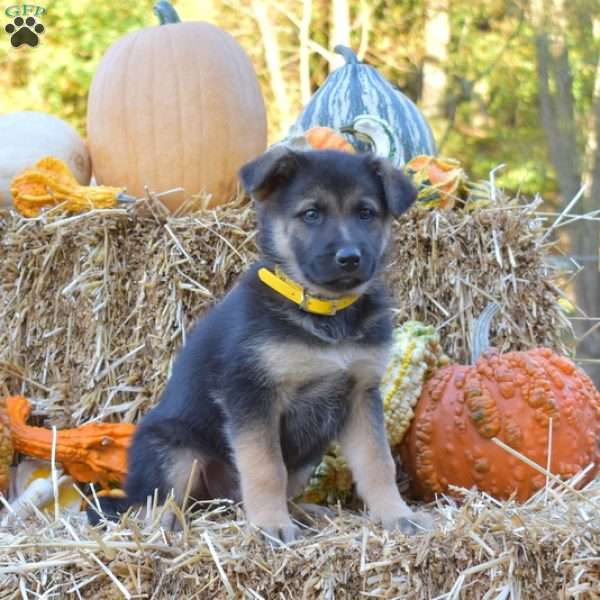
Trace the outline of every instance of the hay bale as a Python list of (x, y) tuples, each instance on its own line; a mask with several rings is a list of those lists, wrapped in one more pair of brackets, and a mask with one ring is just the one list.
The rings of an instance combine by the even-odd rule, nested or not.
[(35, 409), (60, 427), (76, 425), (96, 417), (133, 421), (156, 400), (163, 387), (176, 351), (195, 320), (228, 289), (242, 270), (255, 258), (253, 210), (247, 205), (171, 218), (147, 216), (121, 209), (89, 212), (73, 217), (55, 216), (38, 220), (26, 220), (13, 213), (5, 213), (0, 245), (3, 258), (0, 268), (0, 346), (0, 380), (5, 380), (0, 392), (20, 392), (39, 401)]
[(394, 246), (387, 278), (393, 290), (398, 322), (413, 319), (436, 325), (444, 350), (451, 359), (463, 363), (471, 362), (471, 340), (475, 321), (490, 301), (500, 305), (500, 313), (492, 322), (490, 342), (501, 351), (530, 349), (542, 345), (566, 354), (572, 353), (574, 346), (570, 322), (558, 303), (562, 294), (557, 286), (558, 272), (550, 268), (545, 261), (547, 246), (541, 243), (544, 230), (541, 223), (533, 217), (534, 206), (509, 202), (467, 213), (460, 211), (442, 211), (426, 212), (412, 210), (395, 224)]
[[(496, 501), (480, 493), (464, 491), (464, 502), (441, 498), (433, 509), (440, 527), (436, 532), (415, 538), (383, 533), (360, 514), (340, 509), (336, 518), (314, 522), (306, 538), (289, 548), (269, 549), (248, 528), (238, 507), (226, 504), (201, 506), (179, 535), (160, 529), (160, 510), (155, 508), (148, 521), (129, 515), (96, 531), (83, 518), (37, 515), (0, 529), (0, 591), (12, 596), (49, 593), (62, 597), (103, 598), (139, 597), (166, 598), (408, 598), (523, 598), (594, 597), (600, 587), (600, 480), (577, 492), (574, 481), (557, 487), (549, 477), (547, 486), (524, 505)], [(256, 254), (253, 210), (242, 203), (186, 216), (142, 215), (136, 209), (95, 211), (72, 217), (53, 213), (28, 221), (7, 210), (0, 213), (0, 393), (22, 393), (33, 399), (39, 420), (68, 427), (93, 419), (134, 421), (158, 399), (174, 356), (194, 320), (223, 295)], [(445, 351), (456, 360), (468, 361), (471, 326), (485, 304), (492, 299), (501, 305), (503, 318), (494, 324), (491, 340), (502, 349), (546, 345), (565, 352), (570, 328), (557, 303), (560, 295), (544, 262), (540, 229), (534, 224), (532, 207), (504, 204), (474, 213), (409, 212), (395, 226), (391, 263), (385, 274), (393, 290), (398, 323), (408, 318), (424, 320), (439, 327)]]
[(160, 512), (151, 516), (150, 523), (128, 516), (119, 524), (108, 523), (106, 530), (94, 530), (81, 519), (66, 517), (55, 519), (41, 516), (0, 530), (0, 589), (15, 598), (26, 589), (37, 594), (50, 593), (62, 598), (119, 598), (142, 597), (163, 600), (174, 598), (324, 599), (387, 598), (419, 599), (443, 597), (448, 599), (517, 598), (552, 600), (559, 598), (596, 598), (600, 585), (600, 481), (580, 492), (549, 486), (524, 505), (500, 503), (476, 492), (466, 492), (462, 505), (449, 498), (433, 509), (440, 528), (433, 533), (411, 538), (398, 533), (386, 534), (360, 514), (343, 511), (336, 518), (313, 523), (305, 538), (287, 548), (272, 549), (264, 545), (246, 525), (236, 507), (214, 504), (196, 512), (182, 533), (164, 532), (159, 526)]
[[(184, 216), (141, 214), (138, 208), (94, 211), (70, 217), (54, 212), (37, 219), (24, 219), (8, 209), (0, 213), (0, 393), (21, 393), (33, 399), (35, 413), (56, 426), (74, 426), (92, 419), (135, 421), (155, 403), (163, 388), (174, 356), (195, 320), (231, 286), (241, 272), (256, 258), (254, 213), (251, 205), (240, 203)], [(545, 345), (566, 353), (569, 324), (557, 302), (560, 296), (545, 261), (540, 229), (533, 220), (531, 207), (506, 203), (472, 213), (411, 210), (395, 224), (391, 261), (385, 273), (393, 291), (397, 323), (416, 318), (439, 328), (445, 352), (456, 361), (469, 361), (471, 328), (478, 314), (491, 299), (497, 302), (502, 310), (492, 329), (492, 342), (504, 350)]]

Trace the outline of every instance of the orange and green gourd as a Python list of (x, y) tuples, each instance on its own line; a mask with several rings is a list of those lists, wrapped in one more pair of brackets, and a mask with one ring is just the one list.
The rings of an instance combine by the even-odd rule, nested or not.
[(403, 171), (412, 181), (418, 192), (416, 206), (421, 209), (439, 209), (443, 210), (462, 209), (466, 211), (472, 211), (489, 206), (500, 192), (493, 189), (491, 181), (472, 180), (468, 177), (458, 160), (451, 158), (447, 158), (424, 155), (420, 155), (415, 157), (403, 166)]
[(404, 167), (404, 173), (411, 178), (418, 192), (417, 199), (417, 205), (421, 208), (433, 208), (452, 209), (459, 198), (459, 189), (466, 179), (463, 170), (459, 162), (453, 159), (442, 158), (424, 155), (419, 155), (410, 160)]

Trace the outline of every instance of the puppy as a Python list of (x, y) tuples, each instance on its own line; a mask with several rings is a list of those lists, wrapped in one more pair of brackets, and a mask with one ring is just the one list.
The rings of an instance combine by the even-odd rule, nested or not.
[(190, 496), (199, 500), (225, 497), (242, 501), (248, 520), (270, 536), (287, 543), (298, 533), (288, 513), (287, 500), (300, 494), (331, 440), (338, 440), (352, 470), (358, 490), (374, 518), (389, 529), (396, 527), (412, 533), (418, 520), (401, 498), (395, 483), (395, 468), (385, 433), (382, 401), (378, 388), (391, 343), (392, 322), (386, 293), (380, 277), (390, 236), (392, 218), (406, 211), (415, 200), (416, 191), (404, 176), (380, 158), (329, 151), (298, 152), (279, 145), (243, 167), (239, 174), (244, 187), (256, 202), (261, 260), (251, 267), (231, 291), (198, 323), (173, 365), (172, 374), (158, 405), (141, 420), (129, 453), (129, 474), (126, 484), (127, 504), (143, 505), (156, 489), (162, 502), (172, 490), (178, 503), (183, 500), (193, 461), (197, 463)]

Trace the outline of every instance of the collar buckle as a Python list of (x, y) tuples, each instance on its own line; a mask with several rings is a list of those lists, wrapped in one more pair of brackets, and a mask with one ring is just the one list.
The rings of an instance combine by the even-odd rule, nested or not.
[(336, 315), (337, 311), (339, 310), (337, 302), (335, 300), (331, 300), (333, 301), (330, 301), (330, 311), (327, 315), (332, 316)]
[(328, 316), (335, 316), (338, 310), (338, 306), (336, 301), (334, 300), (329, 300), (328, 302), (329, 306), (327, 308), (327, 312), (322, 313)]
[(300, 288), (300, 293), (301, 297), (300, 298), (299, 307), (303, 310), (307, 312), (309, 312), (308, 303), (309, 299), (310, 299), (304, 288)]

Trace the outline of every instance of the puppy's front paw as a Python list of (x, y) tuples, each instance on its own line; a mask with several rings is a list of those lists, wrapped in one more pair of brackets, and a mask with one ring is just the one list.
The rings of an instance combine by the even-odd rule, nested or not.
[(313, 503), (299, 503), (292, 507), (291, 512), (293, 517), (302, 523), (308, 521), (307, 517), (313, 520), (327, 518), (332, 519), (337, 516), (337, 512), (333, 509), (329, 507), (315, 504)]
[(300, 531), (293, 523), (287, 511), (279, 515), (271, 515), (270, 518), (266, 515), (254, 515), (248, 517), (249, 523), (261, 532), (265, 540), (272, 545), (279, 543), (287, 544), (294, 541), (299, 537)]
[(388, 531), (398, 530), (407, 535), (415, 535), (435, 529), (435, 522), (432, 516), (428, 513), (421, 511), (419, 512), (412, 512), (391, 518), (386, 518), (382, 519), (382, 526)]
[(279, 542), (287, 545), (288, 544), (296, 540), (300, 534), (299, 528), (291, 523), (285, 525), (269, 526), (260, 528), (265, 535), (265, 539), (272, 544)]

